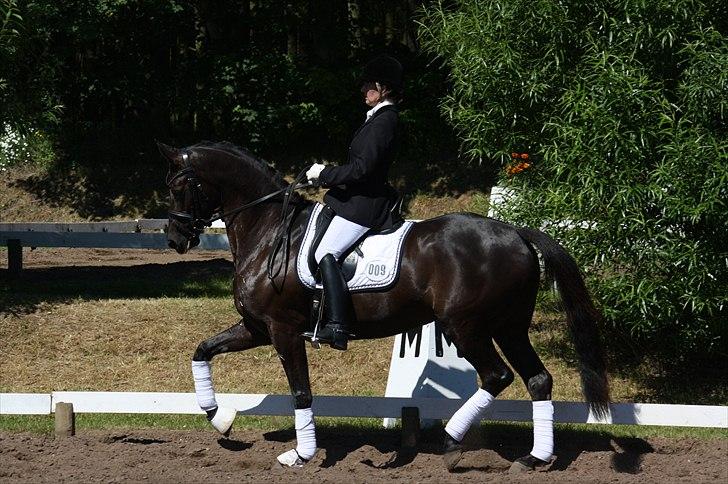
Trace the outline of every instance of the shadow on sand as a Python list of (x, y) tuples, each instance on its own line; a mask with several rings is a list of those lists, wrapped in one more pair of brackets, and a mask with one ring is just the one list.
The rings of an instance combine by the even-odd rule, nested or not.
[[(436, 426), (422, 431), (419, 449), (401, 448), (401, 432), (397, 429), (366, 429), (345, 425), (339, 425), (335, 427), (323, 426), (317, 429), (318, 447), (325, 450), (325, 457), (320, 467), (331, 467), (342, 461), (346, 456), (365, 446), (373, 447), (379, 453), (389, 457), (383, 462), (377, 462), (375, 457), (363, 459), (362, 463), (373, 468), (382, 469), (398, 468), (410, 464), (419, 454), (442, 455), (442, 426)], [(599, 431), (556, 429), (555, 434), (557, 456), (549, 470), (567, 470), (583, 452), (610, 452), (611, 466), (616, 473), (636, 474), (640, 473), (643, 456), (654, 451), (653, 447), (644, 439), (628, 437), (615, 437)], [(529, 453), (532, 440), (532, 430), (530, 426), (501, 423), (487, 423), (467, 436), (465, 443), (467, 451), (485, 450), (494, 452), (503, 460), (495, 465), (491, 461), (480, 464), (465, 461), (456, 468), (455, 473), (465, 473), (473, 471), (504, 471), (508, 469), (509, 463)], [(295, 432), (292, 428), (264, 433), (264, 439), (270, 441), (295, 443)]]

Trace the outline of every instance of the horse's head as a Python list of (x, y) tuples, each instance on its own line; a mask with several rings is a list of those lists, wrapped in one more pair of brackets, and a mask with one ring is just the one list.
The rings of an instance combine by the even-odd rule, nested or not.
[(174, 148), (161, 143), (157, 143), (161, 154), (169, 161), (169, 169), (166, 180), (170, 191), (170, 205), (167, 237), (169, 247), (182, 254), (199, 244), (199, 237), (216, 209), (220, 206), (220, 195), (218, 190), (204, 179), (204, 170), (199, 164), (199, 155), (195, 151)]

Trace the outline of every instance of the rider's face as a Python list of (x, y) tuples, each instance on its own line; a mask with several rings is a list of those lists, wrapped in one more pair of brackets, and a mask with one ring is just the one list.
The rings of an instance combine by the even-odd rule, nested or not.
[(379, 103), (382, 99), (381, 88), (378, 83), (372, 82), (365, 82), (362, 86), (361, 91), (364, 95), (364, 101), (369, 107), (373, 107)]

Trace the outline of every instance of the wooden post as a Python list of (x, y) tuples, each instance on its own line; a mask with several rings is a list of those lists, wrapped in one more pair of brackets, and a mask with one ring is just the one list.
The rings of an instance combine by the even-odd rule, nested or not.
[(19, 277), (22, 269), (22, 247), (20, 239), (10, 239), (7, 241), (8, 255), (8, 269), (11, 277)]
[(73, 403), (58, 402), (55, 407), (55, 415), (54, 419), (55, 425), (55, 437), (69, 437), (75, 435), (75, 415), (73, 411)]
[(401, 415), (402, 433), (402, 442), (401, 447), (404, 449), (408, 449), (412, 450), (417, 448), (418, 446), (420, 428), (419, 407), (403, 407)]

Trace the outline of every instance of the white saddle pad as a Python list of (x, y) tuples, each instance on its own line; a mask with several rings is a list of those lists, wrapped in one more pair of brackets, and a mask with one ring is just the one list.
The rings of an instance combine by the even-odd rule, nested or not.
[[(359, 245), (359, 249), (363, 254), (363, 259), (354, 251), (346, 258), (358, 258), (356, 269), (353, 277), (347, 282), (351, 292), (387, 289), (396, 282), (399, 270), (403, 243), (406, 236), (413, 225), (414, 221), (405, 221), (394, 233), (383, 235), (370, 235)], [(315, 229), (318, 216), (323, 208), (323, 204), (317, 203), (312, 211), (298, 254), (296, 266), (299, 279), (304, 286), (310, 289), (315, 289), (315, 279), (309, 268), (308, 257), (311, 245), (315, 237)]]

